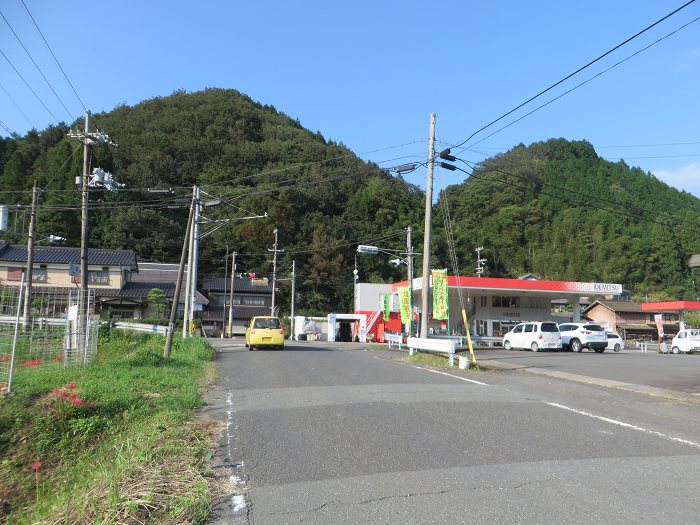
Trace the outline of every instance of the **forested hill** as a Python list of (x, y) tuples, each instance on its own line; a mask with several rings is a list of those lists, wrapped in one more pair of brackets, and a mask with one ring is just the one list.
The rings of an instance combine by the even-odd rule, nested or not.
[[(346, 147), (303, 128), (297, 121), (234, 90), (210, 89), (195, 93), (179, 92), (93, 116), (92, 127), (108, 133), (119, 147), (94, 147), (91, 163), (113, 173), (124, 188), (117, 192), (90, 191), (90, 246), (136, 250), (140, 261), (178, 262), (194, 184), (201, 186), (205, 203), (222, 202), (204, 209), (200, 248), (200, 273), (224, 275), (226, 250), (236, 251), (237, 271), (272, 276), (273, 229), (278, 229), (278, 272), (282, 311), (288, 311), (291, 264), (296, 261), (299, 312), (312, 313), (352, 308), (353, 270), (356, 263), (361, 281), (383, 282), (405, 279), (405, 267), (393, 268), (386, 257), (354, 254), (358, 243), (404, 250), (406, 226), (412, 226), (415, 251), (422, 252), (424, 191), (363, 161)], [(693, 283), (686, 263), (690, 254), (699, 253), (700, 205), (697, 198), (671, 189), (638, 169), (600, 159), (588, 143), (554, 140), (515, 149), (480, 163), (467, 181), (446, 191), (462, 274), (473, 274), (476, 245), (485, 246), (489, 275), (514, 277), (530, 271), (543, 278), (618, 282), (639, 292), (664, 288), (673, 294), (691, 294)], [(66, 136), (69, 126), (60, 126), (0, 140), (0, 204), (22, 204), (27, 211), (34, 181), (44, 190), (39, 200), (37, 234), (67, 236), (67, 246), (80, 245), (80, 196), (74, 178), (82, 172), (82, 146)], [(433, 267), (450, 267), (439, 205), (435, 211)], [(18, 221), (13, 230), (0, 236), (13, 243), (26, 242), (26, 222)], [(267, 213), (267, 218), (245, 218)]]
[[(405, 246), (405, 226), (422, 224), (424, 192), (356, 157), (348, 148), (309, 131), (273, 107), (260, 104), (234, 90), (210, 89), (194, 93), (175, 92), (172, 96), (151, 99), (132, 107), (122, 105), (109, 113), (93, 115), (91, 126), (109, 134), (119, 147), (94, 147), (92, 164), (111, 172), (125, 187), (118, 192), (92, 191), (90, 209), (90, 246), (136, 250), (139, 261), (179, 261), (193, 184), (201, 185), (205, 203), (220, 199), (223, 204), (205, 208), (200, 247), (200, 272), (224, 275), (226, 247), (236, 252), (237, 271), (272, 276), (273, 229), (278, 228), (278, 273), (283, 307), (288, 300), (292, 260), (296, 261), (300, 311), (316, 312), (351, 308), (355, 249), (358, 242), (392, 248)], [(67, 128), (54, 128), (0, 141), (0, 200), (1, 204), (29, 203), (34, 179), (45, 190), (40, 199), (38, 232), (68, 237), (68, 246), (80, 246), (80, 198), (73, 179), (82, 172), (82, 147), (66, 137)], [(362, 280), (395, 280), (403, 273), (378, 257), (366, 256), (359, 259)], [(8, 236), (11, 243), (26, 241), (26, 235)], [(241, 219), (267, 213), (267, 218)], [(172, 192), (152, 193), (157, 188)]]
[[(459, 252), (475, 260), (474, 246), (484, 246), (489, 275), (513, 277), (530, 272), (541, 278), (621, 283), (640, 295), (662, 291), (660, 296), (696, 298), (700, 284), (695, 282), (687, 265), (690, 255), (700, 252), (700, 200), (688, 193), (673, 189), (650, 174), (629, 166), (622, 161), (615, 163), (600, 158), (588, 142), (554, 139), (526, 146), (520, 145), (506, 153), (488, 159), (475, 166), (472, 176), (462, 184), (449, 187), (445, 191)], [(471, 275), (474, 264), (465, 264), (465, 271)], [(437, 245), (444, 251), (445, 242)]]

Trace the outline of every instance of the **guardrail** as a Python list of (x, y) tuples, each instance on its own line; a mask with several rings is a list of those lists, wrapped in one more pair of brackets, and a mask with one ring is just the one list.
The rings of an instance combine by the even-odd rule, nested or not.
[(483, 336), (475, 336), (477, 337), (472, 337), (472, 341), (475, 345), (492, 347), (495, 346), (502, 346), (503, 337)]
[(408, 337), (407, 341), (407, 345), (409, 349), (409, 355), (413, 355), (417, 351), (424, 351), (442, 353), (448, 354), (450, 366), (454, 366), (454, 357), (457, 344), (457, 341), (453, 339), (420, 338), (419, 338)]
[(156, 333), (162, 335), (166, 335), (167, 331), (167, 327), (165, 326), (149, 324), (138, 323), (122, 322), (115, 322), (112, 324), (112, 328), (142, 332)]
[(385, 332), (383, 336), (385, 340), (388, 344), (391, 349), (394, 345), (398, 345), (398, 348), (401, 349), (403, 342), (403, 334), (397, 334), (389, 333)]

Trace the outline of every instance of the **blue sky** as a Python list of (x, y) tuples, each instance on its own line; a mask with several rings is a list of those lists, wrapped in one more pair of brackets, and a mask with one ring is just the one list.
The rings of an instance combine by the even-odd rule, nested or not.
[[(263, 104), (270, 104), (328, 139), (344, 143), (361, 156), (387, 166), (426, 160), (430, 112), (436, 112), (438, 148), (462, 142), (472, 133), (682, 5), (684, 1), (595, 0), (567, 2), (549, 0), (484, 2), (440, 1), (271, 2), (149, 0), (110, 2), (24, 0), (85, 106), (95, 113), (111, 110), (120, 103), (132, 104), (181, 89), (192, 92), (208, 87), (235, 88)], [(474, 137), (475, 145), (458, 156), (473, 163), (515, 146), (556, 137), (590, 141), (602, 157), (642, 168), (673, 186), (700, 196), (700, 21), (693, 23), (608, 71), (602, 72), (700, 16), (700, 2), (694, 3), (526, 107)], [(0, 49), (11, 63), (0, 54), (0, 121), (5, 128), (23, 134), (33, 127), (42, 129), (58, 120), (69, 122), (82, 116), (84, 110), (54, 62), (20, 0), (6, 0), (0, 4), (1, 11), (65, 105), (67, 112), (42, 78), (4, 20), (0, 19)], [(492, 136), (487, 135), (599, 73), (586, 84)], [(436, 189), (464, 180), (464, 173), (436, 170)], [(425, 169), (406, 177), (424, 188)], [(18, 70), (42, 101), (36, 98), (12, 68)]]

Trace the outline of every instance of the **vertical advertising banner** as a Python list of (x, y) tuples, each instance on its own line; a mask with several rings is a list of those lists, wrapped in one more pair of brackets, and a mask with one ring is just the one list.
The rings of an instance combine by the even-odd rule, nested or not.
[(411, 302), (410, 291), (408, 287), (399, 287), (398, 291), (401, 319), (402, 324), (408, 324), (411, 319)]
[(654, 317), (655, 323), (657, 327), (659, 338), (662, 338), (664, 334), (663, 325), (663, 315), (661, 314), (655, 314)]
[(391, 294), (385, 293), (382, 294), (383, 316), (383, 321), (389, 321), (390, 317), (391, 307)]
[(433, 319), (448, 319), (448, 296), (447, 269), (443, 270), (432, 270), (433, 284)]

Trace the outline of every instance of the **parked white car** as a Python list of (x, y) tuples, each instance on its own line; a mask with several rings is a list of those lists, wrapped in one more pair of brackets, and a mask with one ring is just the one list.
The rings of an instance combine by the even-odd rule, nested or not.
[(687, 353), (692, 353), (698, 351), (700, 352), (700, 330), (696, 329), (685, 329), (679, 331), (677, 335), (673, 339), (671, 343), (671, 351), (676, 354), (680, 352)]
[(618, 352), (625, 347), (625, 341), (618, 333), (614, 332), (606, 332), (608, 339), (608, 344), (606, 349), (611, 350)]
[(553, 322), (525, 322), (517, 325), (503, 337), (503, 345), (506, 350), (510, 350), (514, 348), (529, 349), (535, 352), (544, 349), (560, 350), (562, 346), (561, 342), (561, 338), (557, 324)]
[(581, 322), (577, 323), (563, 323), (558, 326), (562, 339), (562, 345), (564, 349), (570, 349), (574, 352), (581, 352), (583, 348), (588, 348), (598, 353), (603, 353), (608, 344), (607, 336), (603, 327), (594, 323), (586, 322)]

